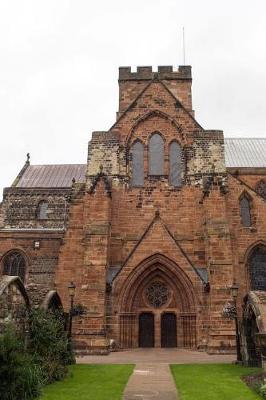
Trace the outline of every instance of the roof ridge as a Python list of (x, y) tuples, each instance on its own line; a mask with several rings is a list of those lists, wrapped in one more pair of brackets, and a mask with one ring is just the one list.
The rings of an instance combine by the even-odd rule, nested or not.
[(75, 166), (73, 165), (78, 166), (87, 166), (87, 164), (85, 163), (67, 163), (63, 164), (31, 164), (30, 167), (43, 166)]
[(266, 140), (266, 136), (264, 137), (226, 137), (223, 139), (228, 140)]

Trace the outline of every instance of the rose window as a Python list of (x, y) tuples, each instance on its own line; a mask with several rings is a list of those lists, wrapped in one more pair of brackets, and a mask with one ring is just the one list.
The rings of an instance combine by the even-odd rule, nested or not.
[(156, 281), (146, 288), (145, 293), (146, 298), (148, 302), (152, 307), (157, 308), (161, 307), (162, 306), (168, 302), (169, 296), (169, 291), (166, 285), (158, 281)]

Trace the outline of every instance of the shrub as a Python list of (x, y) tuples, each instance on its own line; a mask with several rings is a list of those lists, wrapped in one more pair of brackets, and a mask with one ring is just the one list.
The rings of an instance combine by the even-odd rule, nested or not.
[(36, 361), (41, 367), (42, 372), (45, 383), (50, 383), (54, 381), (63, 379), (66, 375), (68, 370), (66, 365), (75, 363), (75, 360), (72, 350), (69, 345), (66, 333), (64, 329), (65, 322), (62, 313), (42, 310), (38, 309), (30, 312), (30, 333), (28, 341), (28, 348)]
[(266, 399), (266, 380), (264, 380), (264, 383), (260, 386), (259, 390), (259, 394), (260, 394), (262, 398)]
[(40, 394), (42, 383), (42, 376), (40, 367), (34, 363), (33, 357), (25, 352), (23, 342), (15, 330), (12, 326), (8, 326), (0, 336), (0, 396), (1, 400), (29, 400), (34, 398)]

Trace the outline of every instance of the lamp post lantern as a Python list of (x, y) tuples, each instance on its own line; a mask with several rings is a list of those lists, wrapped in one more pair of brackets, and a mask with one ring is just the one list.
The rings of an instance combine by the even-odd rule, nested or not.
[(70, 299), (70, 305), (69, 316), (68, 333), (68, 339), (71, 340), (72, 330), (72, 321), (73, 313), (74, 299), (76, 286), (75, 285), (73, 282), (74, 281), (71, 281), (68, 286), (68, 291)]
[(240, 345), (240, 338), (239, 327), (237, 311), (237, 299), (239, 287), (239, 285), (234, 282), (230, 289), (231, 291), (231, 295), (233, 299), (235, 311), (235, 315), (234, 317), (235, 321), (236, 339), (237, 361), (237, 362), (241, 362), (242, 361)]

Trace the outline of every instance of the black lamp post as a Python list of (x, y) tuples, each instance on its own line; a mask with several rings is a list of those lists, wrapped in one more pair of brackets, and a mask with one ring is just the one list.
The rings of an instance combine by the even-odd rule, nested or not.
[(68, 286), (68, 291), (70, 299), (70, 307), (69, 316), (68, 333), (68, 339), (71, 340), (72, 330), (72, 321), (73, 313), (74, 299), (76, 286), (75, 285), (73, 282), (74, 281), (71, 281)]
[(240, 346), (240, 337), (238, 320), (237, 311), (237, 302), (236, 302), (238, 294), (239, 286), (234, 282), (231, 288), (230, 287), (232, 297), (233, 299), (235, 310), (235, 314), (234, 318), (235, 320), (236, 338), (236, 342), (237, 358), (237, 362), (241, 362), (242, 360)]

